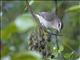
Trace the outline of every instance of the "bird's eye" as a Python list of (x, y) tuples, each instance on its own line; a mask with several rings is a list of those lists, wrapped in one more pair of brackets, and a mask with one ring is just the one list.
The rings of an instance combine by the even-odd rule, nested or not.
[(61, 28), (61, 23), (59, 23), (58, 26), (58, 28), (62, 29)]
[(59, 22), (58, 26), (59, 28), (61, 24)]

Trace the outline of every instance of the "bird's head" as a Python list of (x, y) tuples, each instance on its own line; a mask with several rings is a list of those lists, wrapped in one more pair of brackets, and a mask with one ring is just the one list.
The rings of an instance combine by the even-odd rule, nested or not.
[(59, 33), (61, 31), (62, 27), (62, 22), (58, 16), (57, 16), (53, 13), (43, 12), (41, 12), (38, 14), (35, 15), (39, 18), (40, 23), (46, 27), (48, 27), (49, 29), (49, 27), (54, 29), (58, 31)]

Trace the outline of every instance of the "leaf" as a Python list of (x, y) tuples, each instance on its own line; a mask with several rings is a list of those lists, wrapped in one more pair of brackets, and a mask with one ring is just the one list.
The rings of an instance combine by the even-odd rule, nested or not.
[(67, 9), (66, 8), (66, 12), (80, 12), (80, 5), (76, 5), (71, 7)]
[(36, 24), (29, 14), (24, 14), (16, 18), (15, 23), (17, 28), (20, 32), (24, 32), (30, 29), (31, 28), (36, 27)]
[(16, 53), (12, 56), (12, 60), (41, 60), (41, 55), (36, 52), (26, 51), (24, 52)]
[(7, 27), (1, 30), (1, 36), (2, 40), (8, 39), (11, 35), (12, 33), (17, 32), (17, 29), (14, 23), (11, 23), (7, 25)]
[(36, 21), (35, 23), (29, 14), (24, 14), (16, 18), (16, 20), (7, 25), (8, 26), (3, 29), (1, 29), (1, 36), (2, 40), (3, 40), (7, 39), (11, 37), (12, 33), (19, 32), (24, 32), (32, 30), (31, 29), (36, 27)]
[(74, 51), (70, 53), (65, 53), (64, 56), (64, 58), (73, 60), (74, 59), (78, 58), (79, 56), (79, 54), (74, 53)]
[(31, 0), (29, 3), (29, 5), (32, 5), (34, 2), (34, 0)]
[(71, 55), (70, 53), (66, 53), (65, 55), (64, 53), (64, 58), (69, 59)]

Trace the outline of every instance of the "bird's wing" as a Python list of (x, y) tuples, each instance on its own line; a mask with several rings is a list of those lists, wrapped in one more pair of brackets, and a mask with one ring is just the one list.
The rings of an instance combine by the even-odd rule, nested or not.
[(56, 15), (54, 13), (48, 12), (40, 12), (39, 15), (43, 17), (45, 20), (49, 21), (53, 21), (54, 19), (55, 17), (56, 19)]

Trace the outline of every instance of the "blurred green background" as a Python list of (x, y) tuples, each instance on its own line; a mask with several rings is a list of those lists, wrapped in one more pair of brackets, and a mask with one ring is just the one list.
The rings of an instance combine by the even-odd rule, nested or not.
[[(4, 1), (0, 1), (0, 28), (1, 34), (0, 45), (1, 57), (0, 55), (1, 60), (43, 60), (39, 54), (35, 52), (29, 51), (27, 50), (28, 46), (29, 37), (31, 32), (32, 32), (34, 28), (35, 29), (37, 24), (36, 23), (33, 19), (32, 16), (27, 9), (26, 7), (25, 9), (25, 1), (16, 0), (10, 1), (5, 0), (7, 1), (2, 0)], [(67, 7), (65, 10), (65, 13), (62, 20), (64, 25), (62, 30), (60, 34), (64, 35), (62, 37), (61, 35), (59, 40), (62, 44), (62, 47), (60, 51), (62, 54), (64, 59), (62, 60), (75, 60), (80, 60), (80, 1), (65, 1), (68, 2)], [(55, 6), (55, 2), (53, 1), (43, 1), (31, 0), (29, 1), (30, 5), (35, 13), (37, 13), (42, 11), (51, 12), (49, 11), (54, 11), (56, 7)], [(58, 6), (60, 6), (61, 5), (63, 1), (58, 1)], [(52, 59), (55, 60), (61, 60), (63, 59), (61, 58), (57, 58), (59, 59)], [(61, 12), (60, 14), (62, 14)]]

